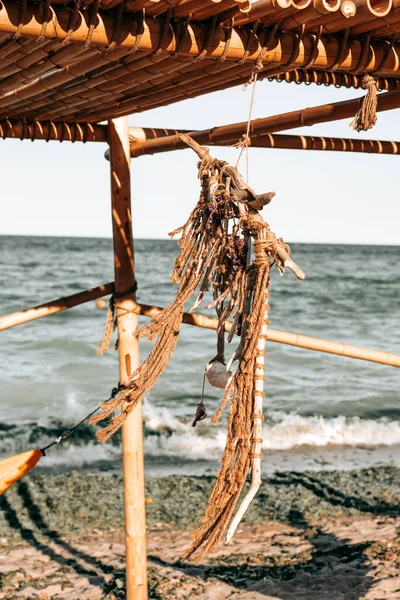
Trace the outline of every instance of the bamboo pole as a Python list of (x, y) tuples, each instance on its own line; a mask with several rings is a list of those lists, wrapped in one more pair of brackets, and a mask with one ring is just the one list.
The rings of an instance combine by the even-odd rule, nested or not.
[(88, 123), (74, 123), (45, 121), (47, 122), (16, 120), (4, 119), (0, 121), (0, 137), (4, 139), (7, 138), (51, 141), (49, 140), (77, 142), (108, 142), (107, 126)]
[[(316, 136), (308, 136), (277, 134), (267, 134), (262, 136), (250, 136), (249, 147), (276, 149), (311, 150), (324, 151), (332, 151), (353, 152), (396, 155), (400, 153), (400, 142), (390, 141), (340, 138), (331, 138)], [(148, 139), (141, 142), (130, 143), (131, 157), (136, 157), (149, 154), (154, 154), (164, 152), (169, 150), (160, 142), (159, 148), (149, 147), (147, 144)], [(237, 140), (237, 136), (228, 142), (218, 144), (224, 146), (232, 146)], [(197, 133), (192, 131), (189, 135), (193, 136)], [(210, 140), (207, 145), (215, 145)]]
[(349, 18), (340, 13), (326, 16), (327, 18), (321, 17), (310, 22), (308, 26), (315, 29), (322, 24), (326, 33), (336, 33), (349, 27), (351, 35), (358, 35), (362, 32), (369, 32), (379, 25), (374, 25), (380, 21), (384, 24), (385, 19), (389, 18), (392, 13), (393, 0), (354, 0), (356, 7), (356, 11), (355, 15)]
[(400, 153), (400, 142), (377, 140), (371, 140), (340, 138), (334, 138), (309, 136), (276, 134), (268, 134), (250, 139), (249, 147), (303, 150), (308, 150), (363, 153), (396, 155)]
[[(250, 127), (250, 137), (254, 138), (281, 131), (353, 117), (360, 105), (360, 97), (350, 100), (327, 104), (272, 116), (253, 120)], [(191, 137), (201, 145), (229, 145), (239, 140), (242, 135), (246, 130), (247, 122), (242, 122), (191, 133)], [(133, 156), (138, 156), (139, 148), (145, 149), (148, 154), (186, 148), (186, 144), (181, 139), (179, 135), (175, 135), (164, 138), (153, 139), (142, 143), (137, 147), (133, 146)], [(379, 95), (377, 111), (391, 110), (400, 107), (400, 92), (396, 90), (391, 92), (386, 92)]]
[[(118, 328), (118, 338), (120, 373), (120, 384), (127, 384), (129, 379), (139, 364), (139, 343), (137, 333), (137, 316), (133, 311), (135, 304), (135, 295), (134, 290), (135, 282), (132, 225), (130, 187), (130, 167), (128, 117), (108, 121), (111, 171), (112, 214), (115, 276), (115, 297)], [(142, 415), (141, 402), (137, 407), (129, 413), (122, 427), (125, 524), (126, 558), (126, 600), (147, 600), (146, 539)]]
[[(307, 349), (364, 360), (396, 367), (400, 367), (400, 354), (389, 353), (321, 339), (289, 332), (272, 329), (268, 327), (266, 332), (268, 341), (270, 341)], [(218, 319), (200, 315), (184, 313), (182, 321), (184, 323), (212, 330), (217, 330), (218, 326)], [(156, 315), (163, 309), (159, 307), (143, 304), (136, 304), (134, 309), (137, 314), (151, 317)], [(232, 324), (229, 322), (226, 323), (226, 332), (230, 331)]]
[[(145, 19), (144, 30), (139, 41), (139, 50), (156, 51), (160, 43), (164, 38), (163, 50), (168, 53), (174, 53), (177, 49), (182, 56), (198, 56), (207, 42), (209, 58), (220, 58), (226, 52), (227, 60), (241, 60), (244, 55), (249, 62), (256, 60), (260, 53), (263, 41), (255, 39), (248, 43), (248, 33), (238, 28), (233, 29), (230, 43), (227, 53), (225, 30), (218, 26), (209, 37), (208, 27), (201, 24), (193, 23), (189, 25), (182, 44), (171, 26), (164, 36), (165, 19)], [(39, 37), (43, 35), (46, 39), (54, 39), (63, 40), (67, 37), (70, 23), (70, 11), (62, 5), (50, 6), (50, 19), (44, 32), (42, 20), (42, 6), (29, 3), (21, 32), (23, 36)], [(291, 61), (291, 66), (304, 66), (314, 52), (313, 39), (306, 37), (302, 40), (297, 57), (293, 59), (297, 38), (291, 33), (282, 33), (276, 41), (274, 48), (264, 53), (264, 63), (275, 65), (284, 65)], [(115, 19), (111, 13), (103, 12), (98, 14), (95, 26), (91, 29), (83, 14), (79, 13), (78, 24), (70, 36), (70, 41), (85, 44), (89, 38), (92, 46), (107, 46), (112, 42), (115, 25)], [(314, 61), (314, 67), (325, 69), (333, 66), (340, 50), (340, 40), (323, 35), (319, 41), (317, 55)], [(20, 9), (18, 4), (9, 0), (4, 0), (0, 5), (0, 33), (16, 34), (18, 28)], [(137, 41), (138, 24), (133, 24), (131, 17), (124, 17), (121, 22), (117, 47), (131, 49)], [(338, 69), (349, 70), (357, 68), (363, 52), (363, 42), (352, 38), (348, 44), (348, 49)], [(370, 45), (372, 50), (363, 68), (365, 72), (373, 71), (385, 58), (387, 44), (381, 40), (372, 40)], [(392, 54), (387, 58), (382, 74), (393, 74), (399, 72), (399, 45), (395, 43)]]
[(113, 293), (114, 289), (114, 283), (112, 282), (68, 296), (57, 299), (31, 308), (6, 315), (0, 317), (0, 331), (5, 330), (44, 317), (64, 311), (68, 309)]
[[(400, 368), (400, 355), (325, 340), (308, 336), (268, 328), (267, 336), (270, 341), (304, 348), (388, 365)], [(113, 293), (115, 285), (111, 282), (86, 291), (58, 299), (42, 305), (0, 317), (0, 331), (66, 310), (73, 307), (104, 296)], [(217, 330), (218, 320), (207, 316), (184, 313), (182, 323), (213, 330)], [(163, 308), (135, 302), (132, 308), (135, 314), (151, 317), (157, 315)], [(231, 325), (228, 321), (225, 331), (230, 331)]]
[(289, 16), (283, 15), (283, 19), (280, 26), (283, 30), (295, 28), (312, 20), (319, 17), (323, 18), (323, 17), (339, 11), (341, 3), (341, 0), (314, 0), (309, 6), (302, 10), (296, 12)]
[[(63, 142), (67, 141), (72, 142), (108, 142), (108, 137), (107, 126), (84, 122), (80, 123), (68, 122), (38, 121), (29, 121), (21, 120), (4, 119), (0, 121), (0, 138), (6, 139), (35, 140), (56, 141)], [(181, 130), (161, 128), (139, 127), (129, 127), (129, 140), (131, 144), (143, 142), (150, 139), (162, 138), (168, 136), (188, 132), (185, 130)]]

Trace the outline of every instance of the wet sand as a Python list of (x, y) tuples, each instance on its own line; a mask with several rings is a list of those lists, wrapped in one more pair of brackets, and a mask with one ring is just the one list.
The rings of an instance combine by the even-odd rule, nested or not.
[[(148, 527), (149, 580), (150, 598), (211, 600), (234, 599), (263, 600), (359, 600), (400, 599), (400, 542), (397, 537), (400, 524), (400, 470), (388, 466), (360, 471), (306, 473), (282, 472), (267, 478), (232, 544), (223, 545), (199, 564), (192, 561), (181, 561), (180, 556), (190, 543), (190, 534), (205, 506), (214, 478), (179, 477), (149, 478), (146, 487)], [(0, 599), (113, 599), (125, 597), (122, 495), (121, 477), (117, 475), (86, 474), (74, 472), (69, 474), (27, 477), (0, 498)]]

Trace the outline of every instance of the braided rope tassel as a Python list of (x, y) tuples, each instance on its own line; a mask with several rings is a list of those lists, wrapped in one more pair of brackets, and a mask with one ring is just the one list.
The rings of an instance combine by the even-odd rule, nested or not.
[(266, 308), (264, 314), (261, 332), (258, 338), (254, 377), (254, 401), (252, 418), (253, 422), (252, 436), (251, 440), (252, 444), (251, 461), (251, 482), (249, 490), (243, 499), (237, 511), (230, 524), (226, 534), (226, 543), (230, 542), (248, 508), (259, 490), (262, 481), (261, 477), (262, 455), (262, 444), (263, 406), (264, 392), (265, 370), (265, 363), (267, 332), (269, 321), (269, 305), (267, 304), (269, 297), (269, 280), (268, 285), (265, 290)]
[(115, 300), (113, 296), (111, 296), (107, 313), (107, 318), (104, 332), (102, 340), (96, 352), (99, 355), (103, 355), (103, 353), (108, 351), (113, 333), (116, 327), (116, 317)]
[(362, 131), (367, 131), (373, 128), (377, 121), (377, 105), (378, 101), (377, 97), (378, 81), (376, 78), (370, 75), (364, 75), (362, 82), (362, 87), (367, 90), (366, 96), (362, 99), (360, 109), (359, 109), (350, 125), (353, 129), (359, 132)]

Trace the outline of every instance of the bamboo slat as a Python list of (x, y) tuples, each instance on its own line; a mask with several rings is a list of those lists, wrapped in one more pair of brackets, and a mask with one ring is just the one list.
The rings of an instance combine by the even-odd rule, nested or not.
[[(17, 115), (22, 109), (27, 118), (35, 116), (39, 118), (62, 118), (68, 114), (86, 114), (82, 111), (87, 107), (89, 113), (99, 110), (98, 105), (93, 103), (94, 99), (101, 100), (101, 108), (115, 105), (118, 100), (136, 92), (147, 89), (152, 90), (157, 89), (157, 83), (174, 76), (173, 70), (180, 72), (184, 68), (182, 62), (169, 59), (171, 63), (169, 76), (158, 73), (155, 65), (154, 72), (150, 73), (148, 69), (143, 69), (140, 74), (128, 73), (126, 84), (117, 85), (114, 89), (111, 77), (104, 85), (100, 80), (100, 86), (95, 86), (95, 80), (93, 90), (88, 92), (87, 88), (92, 89), (85, 80), (76, 80), (76, 86), (46, 94), (39, 94), (33, 103), (29, 100), (14, 105)], [(157, 62), (153, 60), (147, 62), (151, 64)], [(71, 96), (70, 105), (68, 108), (68, 100)], [(119, 70), (114, 68), (114, 72)]]
[[(218, 58), (223, 55), (225, 48), (225, 32), (218, 26), (210, 37), (207, 29), (200, 24), (191, 23), (179, 49), (180, 55), (197, 56), (208, 42), (208, 56)], [(165, 23), (162, 19), (147, 19), (144, 24), (144, 31), (140, 40), (139, 49), (156, 51), (162, 37), (166, 37), (164, 51), (171, 53), (176, 52), (178, 41), (171, 27), (165, 36), (163, 36)], [(241, 60), (245, 54), (248, 61), (256, 60), (261, 48), (259, 43), (255, 38), (249, 45), (246, 33), (234, 27), (226, 59)], [(52, 20), (48, 24), (45, 33), (47, 39), (63, 39), (67, 36), (70, 13), (65, 7), (55, 5), (52, 9)], [(282, 34), (274, 49), (266, 52), (265, 63), (286, 64), (293, 56), (295, 37), (290, 34)], [(102, 13), (98, 18), (98, 25), (93, 28), (91, 42), (92, 46), (107, 46), (113, 38), (114, 18), (108, 13)], [(339, 41), (322, 36), (319, 45), (319, 51), (314, 65), (325, 69), (332, 66), (339, 51)], [(16, 32), (19, 13), (16, 5), (9, 0), (5, 0), (1, 5), (0, 16), (0, 31), (10, 33)], [(42, 32), (42, 25), (40, 21), (41, 6), (30, 5), (30, 19), (22, 28), (22, 35), (39, 36)], [(121, 24), (118, 46), (124, 48), (133, 48), (137, 38), (131, 19), (125, 17)], [(356, 68), (362, 52), (362, 44), (357, 40), (349, 40), (349, 53), (338, 68), (346, 70)], [(384, 57), (384, 44), (374, 40), (371, 44), (374, 53), (365, 66), (367, 72), (373, 69)], [(299, 55), (293, 62), (299, 66), (306, 63), (313, 49), (312, 40), (304, 39)], [(83, 18), (78, 26), (72, 33), (71, 41), (86, 43), (89, 32), (87, 24)], [(397, 55), (398, 49), (396, 45), (394, 57), (390, 57), (385, 66), (384, 75), (398, 70)]]
[[(0, 72), (0, 79), (4, 79), (0, 83), (0, 91), (3, 93), (13, 90), (21, 86), (29, 83), (40, 76), (53, 70), (55, 67), (60, 68), (67, 66), (76, 61), (78, 56), (85, 54), (84, 58), (88, 59), (88, 53), (81, 44), (70, 44), (62, 49), (59, 41), (51, 42), (46, 41), (41, 52), (36, 50), (20, 59), (13, 61), (13, 66), (14, 70), (12, 74), (2, 70)], [(97, 50), (91, 50), (89, 54), (92, 58), (97, 54)], [(37, 41), (33, 39), (33, 43), (38, 47)]]
[[(92, 108), (83, 112), (78, 112), (79, 119), (95, 122), (104, 119), (112, 107), (115, 114), (128, 114), (132, 112), (139, 112), (152, 108), (167, 105), (185, 98), (191, 98), (203, 94), (205, 87), (210, 92), (238, 85), (247, 81), (251, 71), (251, 67), (245, 65), (235, 66), (231, 69), (227, 69), (218, 74), (218, 78), (211, 75), (198, 77), (196, 73), (187, 77), (185, 82), (175, 78), (165, 84), (164, 88), (157, 87), (152, 91), (145, 90), (142, 94), (136, 93), (133, 98), (124, 98), (124, 94), (107, 105), (103, 104), (101, 110)], [(322, 73), (322, 81), (336, 83), (337, 80), (327, 73)], [(279, 73), (279, 68), (273, 73), (266, 68), (260, 75), (260, 79)], [(69, 114), (62, 113), (62, 118), (72, 118)], [(350, 82), (355, 82), (354, 76), (348, 75)], [(218, 67), (211, 65), (210, 70)], [(340, 74), (335, 74), (338, 78)]]
[[(185, 62), (181, 60), (176, 60), (164, 55), (146, 55), (126, 64), (114, 63), (95, 78), (88, 80), (82, 77), (78, 77), (71, 81), (68, 87), (63, 86), (61, 89), (49, 87), (49, 82), (45, 82), (49, 88), (45, 93), (38, 88), (36, 96), (17, 102), (10, 108), (5, 108), (3, 112), (9, 114), (18, 113), (23, 110), (27, 118), (34, 116), (39, 119), (44, 118), (62, 118), (64, 114), (71, 114), (71, 107), (75, 113), (83, 111), (86, 106), (92, 110), (96, 99), (96, 107), (101, 99), (101, 105), (113, 105), (118, 98), (118, 94), (127, 95), (141, 88), (142, 83), (144, 88), (154, 89), (158, 82), (173, 76), (184, 69)], [(68, 107), (68, 98), (73, 106)]]
[(356, 35), (360, 35), (370, 31), (374, 37), (379, 37), (381, 36), (390, 38), (394, 34), (399, 34), (400, 16), (400, 3), (398, 0), (394, 0), (394, 6), (390, 13), (383, 17), (374, 19), (357, 25), (352, 28), (352, 32)]
[(79, 305), (102, 297), (113, 293), (114, 289), (114, 283), (112, 282), (68, 296), (57, 299), (31, 308), (6, 315), (0, 317), (0, 331), (2, 331), (16, 326), (25, 323), (66, 310)]
[[(61, 87), (58, 73), (46, 77), (45, 89), (41, 88), (39, 80), (34, 88), (28, 89), (29, 93), (26, 98), (18, 99), (18, 92), (13, 99), (12, 107), (8, 106), (7, 112), (9, 116), (14, 112), (20, 112), (24, 110), (24, 115), (34, 114), (40, 107), (46, 107), (50, 110), (46, 113), (50, 119), (51, 104), (62, 105), (63, 101), (74, 95), (77, 97), (77, 104), (79, 104), (79, 94), (95, 88), (90, 97), (90, 102), (93, 107), (93, 100), (97, 100), (101, 93), (101, 86), (105, 85), (107, 90), (107, 82), (126, 76), (128, 90), (130, 80), (141, 79), (137, 73), (141, 70), (143, 81), (148, 78), (148, 67), (152, 66), (157, 69), (156, 65), (162, 62), (171, 61), (175, 68), (179, 68), (180, 61), (175, 61), (166, 55), (147, 55), (143, 53), (126, 56), (121, 59), (120, 55), (112, 53), (109, 62), (99, 70), (97, 61), (92, 60), (76, 63), (67, 75), (67, 79)], [(85, 77), (94, 67), (96, 71), (96, 77)], [(113, 55), (117, 59), (112, 61)], [(38, 113), (37, 118), (40, 118)]]
[[(103, 50), (113, 37), (116, 17), (110, 13), (101, 13), (93, 30), (92, 49), (74, 56), (62, 55), (60, 50), (55, 52), (55, 63), (59, 68), (47, 74), (52, 59), (49, 53), (42, 64), (32, 63), (0, 82), (9, 91), (0, 96), (0, 117), (71, 121), (78, 120), (96, 122), (107, 118), (145, 110), (200, 95), (207, 91), (223, 89), (242, 83), (250, 73), (253, 63), (266, 39), (267, 32), (259, 38), (237, 28), (233, 29), (230, 45), (226, 47), (226, 30), (218, 26), (210, 31), (210, 24), (189, 23), (184, 39), (179, 38), (181, 28), (172, 22), (166, 30), (166, 19), (146, 19), (140, 41), (135, 34), (136, 27), (130, 18), (123, 17), (117, 41), (117, 49), (108, 53)], [(314, 55), (314, 70), (330, 68), (335, 62), (341, 47), (340, 39), (322, 35), (315, 53), (315, 38), (305, 35), (302, 40), (291, 33), (282, 33), (265, 53), (265, 68), (259, 78), (264, 78), (267, 71), (291, 63), (291, 69), (303, 66)], [(339, 71), (357, 70), (361, 59), (366, 56), (364, 40), (349, 39), (347, 47), (338, 66)], [(53, 19), (46, 27), (45, 35), (49, 38), (65, 39), (70, 13), (63, 5), (55, 5), (52, 10)], [(384, 61), (388, 47), (384, 40), (373, 40), (363, 70), (372, 71)], [(400, 44), (394, 44), (384, 64), (384, 75), (400, 74)], [(31, 18), (22, 29), (23, 34), (39, 35), (39, 12), (37, 6), (29, 4)], [(0, 28), (12, 30), (17, 26), (10, 19), (15, 8), (10, 2), (5, 2), (0, 9)], [(77, 48), (84, 45), (84, 33), (89, 34), (87, 19), (82, 19), (70, 38)], [(155, 52), (163, 40), (163, 53), (154, 55), (153, 65), (135, 69), (135, 62), (142, 59), (141, 52)], [(305, 15), (310, 10), (328, 10), (326, 0), (315, 0), (314, 4), (296, 13)], [(222, 1), (200, 6), (202, 10), (215, 11), (216, 6), (222, 7)], [(191, 60), (205, 48), (207, 43), (206, 59), (200, 62)], [(137, 41), (141, 42), (136, 45), (143, 50), (133, 57), (128, 54)], [(175, 51), (179, 44), (180, 59), (166, 56)], [(226, 55), (227, 61), (220, 63), (214, 60)], [(244, 56), (248, 64), (236, 64)], [(31, 77), (44, 72), (42, 76), (31, 81)], [(376, 13), (380, 5), (375, 3), (373, 7)], [(151, 6), (161, 8), (161, 1)], [(183, 1), (175, 9), (184, 6)], [(292, 17), (297, 24), (298, 17)]]
[[(106, 110), (110, 107), (117, 105), (118, 101), (133, 97), (135, 102), (138, 98), (148, 99), (148, 93), (153, 93), (163, 97), (166, 89), (177, 91), (178, 98), (181, 94), (183, 84), (190, 92), (190, 82), (200, 80), (196, 88), (201, 90), (204, 79), (209, 80), (208, 68), (219, 75), (220, 82), (225, 71), (232, 71), (232, 80), (239, 71), (245, 72), (249, 77), (251, 66), (246, 64), (239, 67), (233, 63), (226, 63), (222, 68), (210, 61), (202, 61), (200, 69), (192, 62), (185, 60), (176, 60), (164, 57), (164, 60), (159, 59), (158, 63), (139, 71), (122, 76), (124, 70), (114, 69), (111, 73), (107, 83), (96, 86), (96, 98), (101, 98), (101, 110)], [(40, 96), (39, 102), (29, 106), (29, 111), (37, 112), (41, 106), (45, 109), (46, 118), (63, 117), (71, 112), (61, 110), (58, 101), (64, 98), (64, 90), (60, 93), (53, 96)], [(93, 98), (89, 97), (84, 102), (84, 93), (79, 89), (79, 110), (78, 114), (91, 115), (99, 110), (98, 105), (93, 106)], [(118, 76), (118, 85), (115, 84), (114, 76)], [(79, 88), (85, 83), (78, 82)], [(148, 60), (150, 66), (155, 61)], [(88, 112), (82, 112), (86, 107)], [(183, 78), (185, 84), (180, 83)], [(37, 113), (40, 119), (41, 113)]]
[(84, 60), (71, 64), (67, 67), (54, 71), (48, 75), (41, 76), (33, 82), (22, 87), (17, 90), (6, 93), (0, 96), (0, 107), (6, 107), (9, 116), (13, 114), (12, 105), (26, 99), (30, 99), (36, 95), (42, 94), (44, 90), (63, 85), (82, 75), (99, 68), (110, 65), (109, 63), (123, 57), (127, 54), (127, 50), (121, 48), (113, 51), (112, 55), (97, 52), (96, 50), (92, 50), (89, 55), (86, 54)]

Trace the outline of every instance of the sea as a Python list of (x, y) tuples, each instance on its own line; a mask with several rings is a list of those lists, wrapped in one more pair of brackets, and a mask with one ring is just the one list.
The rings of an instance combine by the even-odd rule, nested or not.
[[(263, 472), (368, 468), (377, 465), (400, 465), (400, 369), (393, 367), (267, 342), (263, 440)], [(107, 399), (118, 380), (118, 355), (112, 350), (102, 356), (95, 354), (105, 326), (106, 312), (93, 301), (64, 312), (0, 332), (0, 459), (30, 449), (44, 447)], [(306, 273), (306, 281), (298, 281), (289, 271), (281, 277), (275, 268), (271, 276), (270, 327), (278, 329), (400, 354), (400, 247), (295, 244), (291, 245), (293, 257)], [(201, 395), (205, 364), (217, 354), (215, 332), (183, 324), (177, 348), (169, 366), (143, 402), (145, 464), (147, 475), (184, 474), (199, 475), (216, 473), (225, 442), (227, 413), (217, 426), (209, 421), (221, 398), (221, 391), (206, 385), (205, 396), (208, 417), (194, 428), (190, 426)], [(0, 236), (0, 292), (2, 316), (113, 280), (113, 255), (111, 239)], [(95, 428), (84, 423), (63, 443), (50, 448), (37, 469), (54, 473), (75, 470), (115, 472), (121, 470), (121, 437), (117, 433), (106, 445), (96, 441)], [(167, 240), (136, 240), (135, 251), (139, 302), (165, 307), (173, 298), (177, 287), (168, 279), (178, 250), (176, 242)], [(141, 359), (145, 358), (152, 346), (147, 340), (141, 340)], [(237, 339), (233, 341), (226, 354), (233, 353)]]

